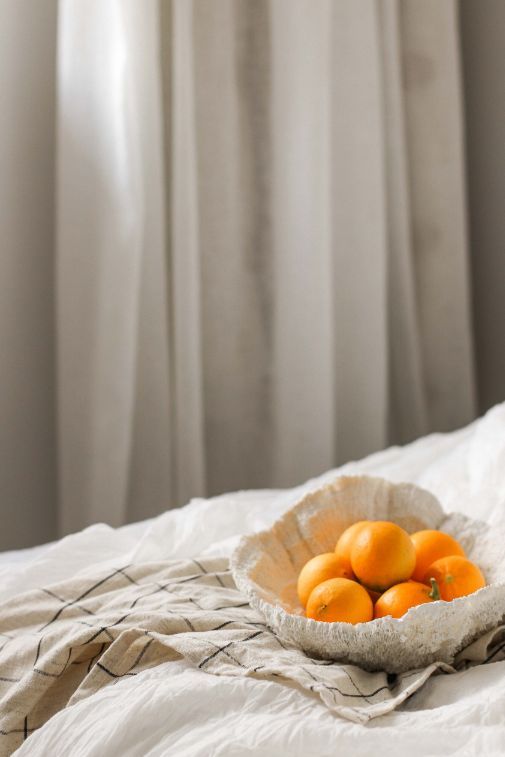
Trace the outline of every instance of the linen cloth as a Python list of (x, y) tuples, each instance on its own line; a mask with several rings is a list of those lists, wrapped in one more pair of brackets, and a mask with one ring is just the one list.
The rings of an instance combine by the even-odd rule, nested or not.
[(448, 673), (475, 664), (505, 659), (505, 626), (490, 632), (461, 653), (454, 668), (440, 662), (399, 675), (366, 672), (355, 666), (314, 659), (279, 638), (265, 626), (264, 619), (251, 608), (235, 586), (226, 557), (140, 563), (92, 570), (66, 581), (33, 590), (10, 599), (0, 609), (0, 754), (8, 755), (59, 710), (76, 703), (119, 680), (165, 662), (183, 658), (198, 669), (216, 675), (273, 678), (297, 684), (320, 698), (330, 710), (359, 724), (391, 711), (421, 687), (434, 672)]

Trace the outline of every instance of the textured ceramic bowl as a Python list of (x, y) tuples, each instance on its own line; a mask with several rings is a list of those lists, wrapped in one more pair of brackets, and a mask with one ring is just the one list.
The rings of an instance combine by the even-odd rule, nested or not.
[[(313, 656), (356, 664), (366, 669), (399, 672), (424, 666), (435, 661), (452, 663), (456, 654), (467, 644), (502, 621), (505, 615), (505, 532), (457, 513), (446, 514), (433, 494), (411, 484), (394, 484), (382, 479), (363, 476), (337, 478), (333, 483), (307, 495), (269, 529), (242, 538), (232, 557), (231, 566), (236, 584), (279, 637), (295, 644)], [(394, 521), (411, 533), (420, 529), (433, 528), (447, 532), (459, 540), (470, 559), (476, 562), (484, 573), (488, 586), (471, 595), (449, 602), (440, 601), (411, 608), (400, 620), (388, 617), (361, 624), (325, 623), (306, 618), (297, 597), (296, 586), (299, 571), (308, 559), (319, 553), (332, 551), (339, 536), (350, 524), (361, 519)]]

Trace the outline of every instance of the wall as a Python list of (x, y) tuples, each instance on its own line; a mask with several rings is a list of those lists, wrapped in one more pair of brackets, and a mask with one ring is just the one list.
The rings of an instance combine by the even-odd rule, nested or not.
[(23, 0), (0, 0), (0, 106), (2, 114), (9, 113), (9, 118), (0, 118), (0, 292), (0, 500), (2, 504), (0, 527), (0, 549), (22, 547), (54, 538), (56, 524), (54, 390), (53, 282), (54, 140), (56, 14), (57, 0), (46, 0), (42, 3)]
[(481, 412), (496, 403), (505, 400), (505, 207), (505, 63), (504, 54), (505, 32), (505, 2), (501, 0), (461, 0), (460, 8), (467, 142), (469, 217), (473, 275), (472, 276), (477, 377)]

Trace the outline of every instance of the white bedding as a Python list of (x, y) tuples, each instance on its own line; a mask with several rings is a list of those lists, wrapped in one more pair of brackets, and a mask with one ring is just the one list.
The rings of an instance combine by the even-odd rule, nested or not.
[[(171, 662), (105, 688), (90, 698), (60, 712), (25, 742), (16, 755), (91, 757), (175, 755), (179, 757), (230, 755), (358, 755), (496, 755), (505, 753), (505, 662), (491, 664), (452, 675), (433, 678), (398, 711), (361, 727), (332, 715), (318, 699), (282, 683), (244, 678), (213, 677), (182, 662)], [(266, 527), (307, 490), (335, 477), (337, 471), (333, 471), (290, 491), (239, 492), (207, 500), (196, 500), (183, 509), (169, 511), (154, 520), (115, 530), (100, 524), (48, 546), (17, 553), (6, 553), (0, 561), (0, 600), (34, 587), (73, 576), (93, 563), (111, 564), (188, 556), (230, 554), (241, 533)], [(467, 428), (451, 434), (429, 436), (404, 448), (393, 448), (341, 468), (338, 472), (367, 472), (393, 479), (417, 482), (436, 494), (447, 511), (456, 510), (495, 523), (505, 517), (505, 405), (501, 405)]]

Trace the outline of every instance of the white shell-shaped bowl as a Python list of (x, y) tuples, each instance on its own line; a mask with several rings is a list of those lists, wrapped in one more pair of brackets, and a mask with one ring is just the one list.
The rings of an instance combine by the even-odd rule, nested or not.
[[(314, 657), (356, 664), (365, 669), (400, 672), (425, 666), (436, 661), (452, 663), (456, 654), (466, 645), (501, 622), (505, 615), (505, 532), (457, 513), (445, 514), (436, 498), (428, 492), (411, 484), (395, 484), (379, 478), (355, 476), (338, 478), (333, 483), (307, 495), (269, 529), (242, 538), (232, 557), (231, 568), (237, 586), (248, 598), (252, 606), (262, 613), (268, 625), (283, 639), (296, 645)], [(360, 624), (319, 622), (305, 617), (296, 592), (297, 576), (307, 560), (320, 553), (332, 551), (340, 534), (352, 523), (362, 519), (394, 521), (410, 533), (427, 528), (443, 530), (458, 539), (470, 559), (477, 563), (485, 575), (488, 585), (474, 594), (449, 602), (440, 601), (411, 608), (400, 620), (387, 617)]]

